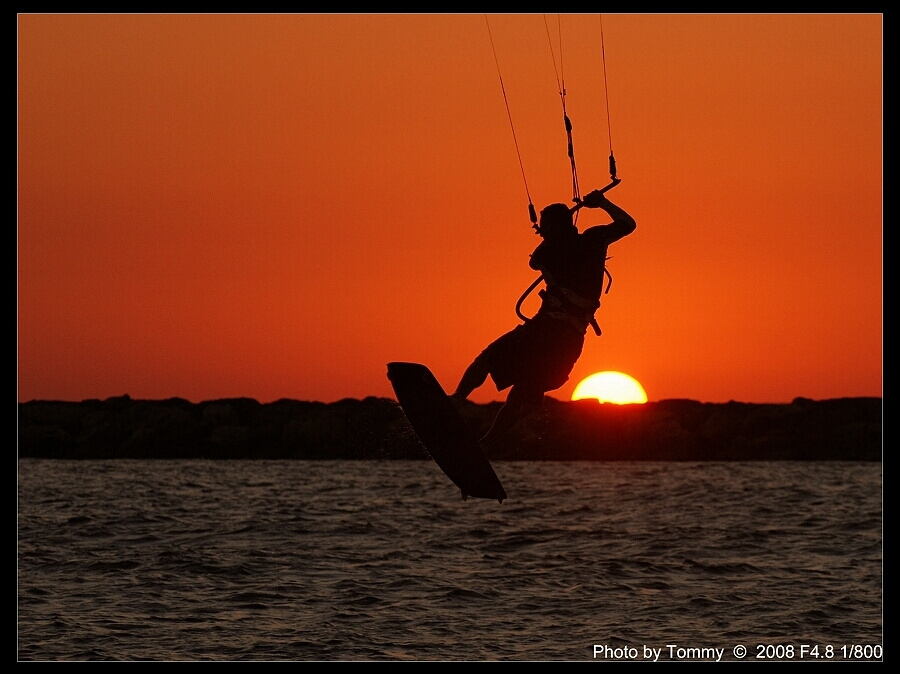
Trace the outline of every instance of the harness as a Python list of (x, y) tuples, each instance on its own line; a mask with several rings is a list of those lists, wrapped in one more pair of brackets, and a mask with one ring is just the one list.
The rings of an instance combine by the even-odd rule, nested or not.
[[(547, 282), (547, 286), (538, 293), (543, 303), (538, 313), (567, 322), (582, 333), (586, 332), (587, 327), (591, 326), (596, 335), (600, 336), (602, 332), (594, 315), (601, 305), (600, 300), (584, 297), (567, 288), (560, 285)], [(527, 297), (541, 281), (545, 280), (542, 274), (528, 288), (519, 299), (516, 305), (516, 315), (526, 323), (532, 319), (524, 315), (521, 310), (521, 306)], [(602, 294), (608, 294), (612, 281), (612, 274), (604, 267), (604, 276), (609, 280)]]

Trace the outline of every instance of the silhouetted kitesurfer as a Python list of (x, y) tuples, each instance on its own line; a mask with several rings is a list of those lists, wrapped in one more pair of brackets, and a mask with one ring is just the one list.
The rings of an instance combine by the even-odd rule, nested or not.
[[(527, 405), (542, 405), (544, 393), (564, 385), (581, 353), (588, 325), (600, 334), (594, 315), (599, 306), (605, 278), (608, 246), (636, 230), (636, 222), (630, 215), (607, 199), (603, 191), (595, 190), (584, 197), (573, 209), (562, 203), (551, 204), (541, 211), (539, 223), (533, 226), (543, 240), (530, 256), (530, 267), (541, 272), (546, 287), (540, 291), (542, 302), (537, 314), (487, 346), (465, 371), (452, 397), (457, 401), (463, 401), (490, 376), (499, 391), (512, 387), (487, 434), (480, 441), (483, 446), (493, 444), (522, 417)], [(613, 219), (613, 223), (591, 227), (579, 233), (572, 214), (581, 207), (604, 209)]]

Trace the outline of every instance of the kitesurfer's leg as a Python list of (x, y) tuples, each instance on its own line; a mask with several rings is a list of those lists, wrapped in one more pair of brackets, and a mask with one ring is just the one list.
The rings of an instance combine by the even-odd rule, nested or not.
[(490, 370), (488, 361), (484, 354), (480, 354), (465, 371), (455, 391), (451, 397), (459, 401), (466, 400), (471, 393), (485, 382)]
[(526, 405), (542, 398), (544, 392), (519, 385), (514, 385), (510, 390), (505, 403), (498, 412), (490, 429), (480, 441), (483, 446), (488, 446), (494, 443), (515, 425), (523, 415)]

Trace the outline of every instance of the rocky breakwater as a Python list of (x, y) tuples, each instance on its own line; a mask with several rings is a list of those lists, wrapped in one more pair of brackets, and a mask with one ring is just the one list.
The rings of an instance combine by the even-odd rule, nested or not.
[[(123, 396), (104, 400), (27, 402), (18, 404), (18, 456), (72, 459), (148, 458), (265, 459), (414, 459), (429, 458), (395, 400), (371, 397), (327, 403), (282, 400), (263, 404), (247, 397), (193, 403), (183, 399), (139, 400)], [(704, 403), (688, 400), (667, 400), (639, 405), (620, 406), (589, 400), (563, 402), (548, 397), (542, 410), (519, 422), (507, 444), (489, 450), (491, 460), (849, 460), (880, 461), (882, 450), (882, 398), (846, 398), (816, 401), (799, 398), (788, 404)], [(459, 408), (462, 415), (478, 435), (486, 432), (500, 404), (464, 404)]]

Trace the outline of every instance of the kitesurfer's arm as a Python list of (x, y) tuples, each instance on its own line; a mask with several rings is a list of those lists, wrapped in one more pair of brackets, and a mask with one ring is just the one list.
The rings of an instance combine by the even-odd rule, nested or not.
[(609, 241), (615, 241), (634, 232), (636, 228), (636, 222), (628, 213), (611, 202), (601, 190), (594, 190), (585, 196), (583, 200), (583, 205), (588, 208), (601, 208), (607, 212), (613, 219), (612, 223), (603, 227), (607, 232), (613, 235)]

